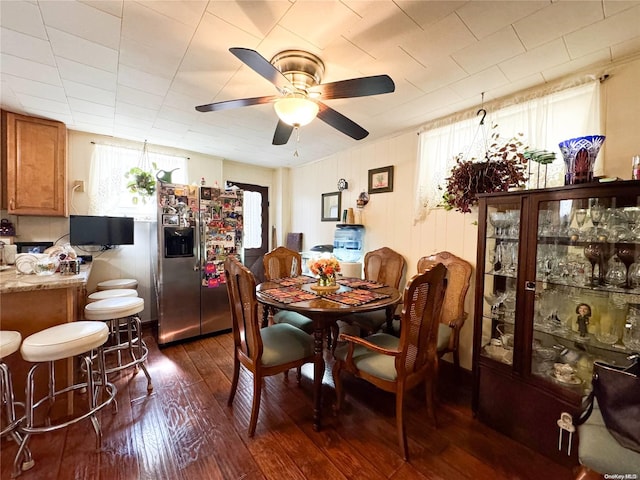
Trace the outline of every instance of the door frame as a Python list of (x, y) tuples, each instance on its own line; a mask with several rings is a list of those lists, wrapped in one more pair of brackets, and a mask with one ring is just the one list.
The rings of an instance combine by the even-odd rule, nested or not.
[(269, 187), (247, 183), (228, 180), (226, 182), (227, 188), (231, 186), (236, 186), (244, 191), (252, 191), (260, 193), (262, 197), (262, 223), (261, 228), (262, 232), (262, 244), (260, 248), (254, 248), (250, 249), (244, 248), (244, 256), (243, 260), (246, 267), (250, 269), (256, 278), (258, 282), (264, 281), (264, 269), (262, 257), (269, 251), (269, 226), (270, 222), (269, 215)]

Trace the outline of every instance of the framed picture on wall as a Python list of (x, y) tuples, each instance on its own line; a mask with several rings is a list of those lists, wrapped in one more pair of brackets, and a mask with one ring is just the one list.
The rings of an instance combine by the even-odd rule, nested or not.
[(321, 209), (321, 221), (340, 221), (341, 197), (341, 192), (332, 192), (328, 193), (322, 194)]
[(368, 193), (371, 194), (376, 193), (393, 192), (393, 165), (380, 168), (374, 169), (368, 171)]

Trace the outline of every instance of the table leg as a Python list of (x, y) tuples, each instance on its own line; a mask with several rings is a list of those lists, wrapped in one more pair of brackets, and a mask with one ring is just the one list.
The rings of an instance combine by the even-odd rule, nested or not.
[(320, 431), (321, 427), (321, 414), (322, 400), (321, 398), (322, 388), (325, 366), (323, 355), (323, 343), (324, 329), (316, 327), (314, 330), (314, 381), (313, 392), (314, 400), (313, 423), (313, 427), (315, 431)]

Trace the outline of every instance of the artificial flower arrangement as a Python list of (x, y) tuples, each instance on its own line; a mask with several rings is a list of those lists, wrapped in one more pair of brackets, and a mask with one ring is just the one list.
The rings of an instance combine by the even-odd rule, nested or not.
[(308, 266), (311, 272), (319, 277), (319, 284), (330, 284), (335, 283), (335, 275), (340, 272), (340, 265), (338, 260), (332, 256), (324, 257), (312, 259), (308, 262)]
[[(471, 207), (478, 203), (477, 193), (486, 193), (507, 191), (511, 188), (523, 188), (527, 179), (525, 165), (529, 159), (523, 154), (527, 148), (523, 142), (521, 133), (504, 142), (500, 142), (500, 134), (495, 130), (491, 136), (491, 142), (486, 151), (483, 162), (473, 158), (466, 160), (461, 153), (455, 156), (456, 163), (447, 179), (447, 183), (443, 197), (443, 205), (446, 210), (455, 209), (463, 213), (471, 213)], [(497, 124), (491, 128), (496, 129)]]

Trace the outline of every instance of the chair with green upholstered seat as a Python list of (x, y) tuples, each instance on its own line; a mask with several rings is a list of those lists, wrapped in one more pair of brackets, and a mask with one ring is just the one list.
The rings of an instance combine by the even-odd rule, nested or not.
[(423, 273), (413, 277), (404, 292), (404, 300), (401, 318), (400, 338), (384, 333), (378, 333), (364, 338), (341, 334), (340, 339), (348, 343), (337, 348), (335, 352), (336, 361), (333, 370), (333, 376), (337, 395), (336, 411), (340, 410), (343, 397), (341, 374), (342, 370), (346, 370), (359, 377), (386, 391), (396, 393), (396, 421), (399, 444), (404, 460), (408, 459), (407, 439), (404, 426), (403, 407), (405, 393), (424, 381), (426, 386), (427, 412), (435, 425), (435, 380), (437, 376), (438, 357), (436, 349), (438, 322), (445, 286), (446, 269), (441, 263), (430, 267)]
[[(301, 275), (302, 269), (300, 253), (281, 246), (264, 255), (263, 259), (264, 271), (266, 280), (270, 280), (288, 277), (295, 277)], [(284, 310), (273, 312), (272, 322), (276, 324), (283, 323), (292, 325), (304, 331), (309, 334), (313, 332), (313, 323), (309, 318), (297, 312)]]
[(640, 453), (621, 446), (618, 442), (609, 432), (605, 424), (596, 400), (594, 398), (594, 408), (587, 421), (578, 427), (579, 442), (578, 447), (578, 456), (581, 467), (575, 480), (585, 480), (593, 477), (592, 472), (597, 472), (601, 474), (610, 474), (610, 478), (615, 478), (611, 474), (618, 473), (622, 479), (625, 474), (640, 475)]
[[(383, 247), (369, 252), (365, 255), (364, 262), (364, 279), (374, 281), (398, 289), (399, 287), (406, 263), (402, 255), (387, 247)], [(371, 334), (376, 332), (386, 325), (387, 332), (391, 331), (393, 317), (394, 305), (386, 309), (364, 313), (356, 313), (341, 318), (338, 320), (350, 324), (354, 324), (361, 328), (364, 332)], [(333, 334), (336, 335), (335, 329)]]
[(433, 255), (423, 257), (418, 261), (417, 268), (418, 273), (422, 272), (430, 265), (441, 263), (447, 268), (447, 288), (441, 312), (438, 336), (438, 353), (440, 357), (447, 353), (452, 353), (454, 365), (457, 373), (460, 367), (458, 347), (460, 331), (468, 315), (464, 310), (465, 298), (469, 287), (472, 267), (469, 262), (448, 252), (444, 251)]
[(298, 384), (300, 380), (300, 367), (306, 363), (313, 362), (313, 338), (296, 327), (283, 323), (261, 328), (256, 297), (256, 282), (253, 274), (234, 257), (228, 257), (225, 263), (225, 272), (233, 322), (232, 326), (234, 342), (234, 371), (228, 405), (231, 406), (237, 389), (241, 364), (253, 374), (254, 384), (252, 409), (248, 432), (250, 437), (254, 435), (259, 411), (263, 377), (279, 374), (293, 368), (298, 368)]

